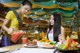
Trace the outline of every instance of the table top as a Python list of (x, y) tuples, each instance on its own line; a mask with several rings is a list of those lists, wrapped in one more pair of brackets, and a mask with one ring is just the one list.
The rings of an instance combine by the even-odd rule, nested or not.
[(17, 45), (12, 45), (4, 47), (1, 48), (4, 49), (9, 49), (9, 51), (12, 51), (18, 48), (21, 48), (22, 46), (22, 44), (15, 44)]
[[(24, 52), (33, 53), (53, 53), (55, 49), (54, 47), (54, 49), (42, 48), (37, 47), (39, 48), (24, 48), (22, 44), (17, 44), (15, 45), (8, 46), (6, 47), (1, 47), (4, 49), (9, 49), (9, 51), (4, 53), (26, 53)], [(80, 46), (80, 45), (79, 44), (79, 46)]]
[(37, 48), (22, 48), (19, 50), (14, 51), (11, 53), (26, 53), (24, 52), (31, 53), (53, 53), (54, 49), (49, 49)]
[(6, 48), (10, 50), (6, 53), (26, 53), (24, 52), (33, 53), (46, 53), (44, 52), (49, 53), (53, 53), (53, 52), (55, 49), (41, 48), (37, 47), (39, 48), (26, 48), (22, 47), (22, 44), (16, 44), (18, 45), (13, 45), (5, 47), (1, 47), (4, 49), (6, 49)]

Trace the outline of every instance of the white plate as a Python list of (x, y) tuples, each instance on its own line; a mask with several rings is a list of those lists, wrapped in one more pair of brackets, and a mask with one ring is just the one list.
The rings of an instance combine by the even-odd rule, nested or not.
[(0, 52), (8, 52), (10, 50), (7, 48), (0, 48)]
[(54, 46), (52, 47), (41, 46), (43, 47), (41, 48), (51, 49), (56, 48)]
[(39, 46), (25, 46), (28, 48), (37, 48)]

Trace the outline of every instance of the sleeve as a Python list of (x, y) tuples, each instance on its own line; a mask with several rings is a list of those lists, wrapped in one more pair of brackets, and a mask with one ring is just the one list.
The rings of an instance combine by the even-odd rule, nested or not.
[(9, 20), (13, 19), (11, 18), (12, 16), (12, 11), (9, 11), (6, 16), (5, 18)]

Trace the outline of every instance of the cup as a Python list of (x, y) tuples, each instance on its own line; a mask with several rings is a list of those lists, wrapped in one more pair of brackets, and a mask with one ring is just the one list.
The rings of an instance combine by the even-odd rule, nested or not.
[(23, 37), (25, 38), (22, 38), (22, 44), (26, 44), (27, 42), (27, 38)]

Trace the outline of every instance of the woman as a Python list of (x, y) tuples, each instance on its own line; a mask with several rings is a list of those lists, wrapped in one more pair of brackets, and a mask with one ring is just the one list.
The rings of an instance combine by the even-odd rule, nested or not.
[[(48, 39), (52, 41), (57, 41), (58, 42), (58, 41), (61, 41), (61, 39), (58, 39), (58, 35), (59, 37), (61, 36), (64, 36), (64, 28), (61, 26), (61, 15), (58, 12), (53, 13), (50, 18), (50, 24), (48, 29), (48, 34), (47, 37)], [(59, 36), (59, 35), (61, 35)]]
[[(25, 14), (31, 10), (32, 6), (31, 2), (27, 0), (23, 0), (23, 1), (19, 9), (15, 10), (15, 12), (11, 10), (7, 14), (4, 21), (2, 26), (3, 30), (5, 30), (7, 32), (6, 34), (8, 34), (7, 37), (10, 38), (10, 35), (14, 30), (19, 30), (20, 25), (19, 24), (21, 24), (21, 23), (19, 23), (19, 21), (18, 21), (16, 14), (18, 15), (18, 17), (21, 19), (21, 21), (23, 21), (23, 16)], [(15, 13), (16, 12), (16, 13)]]

